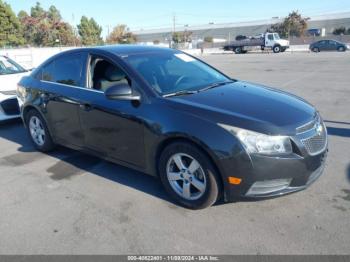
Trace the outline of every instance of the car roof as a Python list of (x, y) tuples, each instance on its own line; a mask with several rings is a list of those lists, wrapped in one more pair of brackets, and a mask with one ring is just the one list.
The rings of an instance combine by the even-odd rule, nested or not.
[(75, 52), (83, 50), (88, 51), (95, 51), (99, 50), (108, 52), (114, 54), (118, 56), (147, 53), (154, 52), (161, 53), (159, 52), (166, 53), (172, 53), (177, 52), (177, 50), (164, 47), (151, 46), (137, 45), (130, 45), (124, 44), (126, 45), (119, 45), (99, 46), (95, 47), (79, 48), (72, 49), (62, 53), (68, 53)]

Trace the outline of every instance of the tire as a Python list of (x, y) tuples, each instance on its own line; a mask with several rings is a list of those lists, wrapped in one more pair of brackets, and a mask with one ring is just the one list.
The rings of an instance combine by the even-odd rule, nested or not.
[(319, 48), (315, 47), (311, 49), (313, 50), (312, 51), (316, 53), (320, 52)]
[(55, 147), (55, 145), (50, 134), (45, 121), (42, 117), (38, 111), (33, 109), (28, 112), (25, 116), (27, 131), (30, 138), (35, 148), (39, 151), (44, 152), (48, 152), (52, 151)]
[[(178, 203), (184, 207), (191, 209), (203, 209), (212, 205), (217, 201), (220, 191), (220, 185), (217, 172), (211, 163), (210, 159), (198, 148), (189, 143), (183, 142), (176, 142), (166, 147), (161, 154), (159, 160), (159, 174), (162, 184), (169, 195)], [(195, 170), (193, 173), (191, 169)]]
[(273, 52), (275, 53), (279, 53), (281, 50), (281, 46), (277, 45), (273, 47)]
[(242, 48), (240, 47), (235, 47), (234, 50), (235, 54), (241, 54), (242, 52)]
[(345, 52), (345, 48), (343, 47), (338, 47), (337, 51), (340, 52)]

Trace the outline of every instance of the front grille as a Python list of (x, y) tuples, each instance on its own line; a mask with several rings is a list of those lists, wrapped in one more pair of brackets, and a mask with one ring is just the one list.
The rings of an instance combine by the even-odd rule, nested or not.
[(10, 90), (12, 91), (0, 91), (1, 94), (10, 96), (14, 95), (18, 95), (17, 94), (15, 90)]
[(306, 151), (311, 155), (316, 155), (321, 153), (326, 149), (327, 145), (327, 131), (325, 126), (321, 118), (320, 118), (318, 114), (313, 121), (302, 126), (298, 128), (297, 129), (297, 136), (305, 147)]
[(324, 151), (327, 141), (327, 136), (323, 126), (323, 130), (321, 133), (311, 137), (310, 138), (301, 140), (309, 154), (312, 155), (316, 155)]
[(11, 99), (8, 99), (0, 103), (0, 105), (6, 115), (19, 115), (20, 113), (20, 111), (17, 99), (15, 98)]

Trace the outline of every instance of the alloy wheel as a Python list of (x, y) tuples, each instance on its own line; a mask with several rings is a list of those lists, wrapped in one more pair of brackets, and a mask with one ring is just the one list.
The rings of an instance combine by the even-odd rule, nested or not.
[(44, 127), (40, 119), (36, 116), (32, 116), (30, 119), (29, 124), (29, 128), (31, 136), (34, 142), (39, 146), (43, 146), (45, 142), (45, 136), (46, 136)]
[(181, 197), (187, 200), (196, 200), (202, 197), (206, 190), (207, 184), (206, 177), (202, 167), (198, 161), (192, 157), (186, 154), (182, 153), (178, 153), (171, 156), (169, 160), (166, 168), (168, 181), (173, 190)]

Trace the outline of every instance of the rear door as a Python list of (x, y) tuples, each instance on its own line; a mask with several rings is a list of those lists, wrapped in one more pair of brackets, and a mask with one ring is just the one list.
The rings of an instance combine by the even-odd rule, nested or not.
[(86, 60), (87, 56), (85, 52), (81, 52), (77, 53), (72, 53), (61, 56), (50, 63), (43, 67), (39, 74), (40, 79), (43, 86), (40, 96), (44, 102), (48, 121), (54, 136), (60, 143), (73, 145), (81, 148), (84, 144), (84, 138), (80, 123), (79, 116), (80, 95), (81, 91), (85, 86), (85, 76)]

